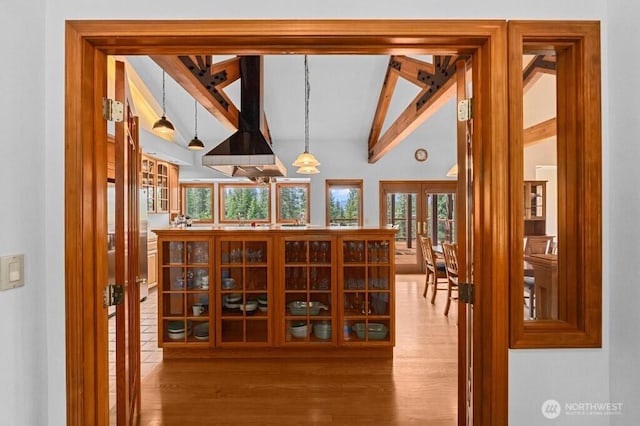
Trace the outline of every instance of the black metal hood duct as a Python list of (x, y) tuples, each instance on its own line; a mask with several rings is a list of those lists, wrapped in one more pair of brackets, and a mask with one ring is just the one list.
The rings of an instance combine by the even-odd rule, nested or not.
[(261, 56), (240, 56), (241, 108), (239, 114), (239, 130), (202, 157), (202, 164), (229, 176), (240, 177), (247, 177), (255, 180), (263, 178), (286, 176), (286, 168), (276, 156), (262, 131), (264, 117), (263, 108), (263, 79), (262, 75), (263, 61)]

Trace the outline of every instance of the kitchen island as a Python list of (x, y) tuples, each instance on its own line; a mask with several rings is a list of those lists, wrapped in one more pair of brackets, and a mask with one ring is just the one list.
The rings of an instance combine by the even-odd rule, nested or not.
[(392, 356), (395, 333), (394, 310), (394, 241), (396, 230), (391, 228), (322, 227), (302, 226), (233, 226), (153, 229), (158, 236), (158, 341), (165, 358), (197, 357), (386, 356)]

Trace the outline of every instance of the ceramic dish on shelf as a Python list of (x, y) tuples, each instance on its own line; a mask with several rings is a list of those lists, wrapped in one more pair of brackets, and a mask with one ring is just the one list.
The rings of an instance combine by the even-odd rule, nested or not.
[(381, 340), (387, 337), (388, 329), (386, 325), (379, 323), (369, 323), (368, 326), (363, 323), (355, 323), (352, 328), (356, 333), (359, 339), (364, 339), (368, 336), (368, 340)]
[(237, 293), (233, 293), (235, 294), (230, 294), (223, 296), (223, 301), (226, 302), (231, 303), (235, 303), (239, 302), (242, 298), (242, 295)]
[(258, 309), (262, 312), (267, 312), (268, 310), (268, 304), (267, 295), (265, 294), (261, 294), (256, 297), (258, 304)]
[(240, 304), (239, 308), (241, 311), (245, 311), (247, 315), (251, 315), (255, 313), (258, 307), (258, 302), (254, 300), (248, 300), (250, 301), (246, 301), (246, 303), (242, 304)]
[(327, 340), (331, 338), (331, 323), (327, 321), (323, 321), (314, 323), (313, 328), (313, 332), (316, 337), (320, 339)]
[(309, 315), (315, 316), (319, 314), (320, 309), (327, 310), (330, 308), (321, 302), (313, 301), (309, 302), (303, 301), (294, 301), (287, 304), (292, 315), (307, 315), (307, 306)]
[[(184, 321), (180, 320), (174, 321), (169, 321), (167, 328), (167, 332), (169, 339), (174, 340), (184, 340), (185, 336), (185, 325)], [(187, 327), (186, 336), (190, 335), (192, 331), (192, 322), (187, 320)]]
[(222, 289), (225, 290), (229, 290), (235, 288), (235, 279), (230, 277), (226, 278), (223, 278), (222, 281)]
[(293, 337), (300, 338), (304, 338), (311, 332), (313, 328), (313, 324), (308, 324), (305, 322), (298, 323), (293, 323), (289, 328), (290, 332)]
[(198, 340), (205, 341), (209, 339), (209, 324), (208, 322), (204, 322), (198, 324), (193, 327), (193, 334), (194, 338)]

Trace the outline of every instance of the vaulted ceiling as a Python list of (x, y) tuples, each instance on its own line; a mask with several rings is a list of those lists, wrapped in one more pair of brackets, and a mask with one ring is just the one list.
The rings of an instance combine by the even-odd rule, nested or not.
[[(361, 143), (363, 150), (368, 150), (370, 162), (374, 162), (406, 138), (430, 139), (419, 126), (455, 96), (454, 66), (456, 58), (443, 56), (424, 56), (420, 57), (369, 55), (319, 55), (309, 57), (310, 100), (309, 104), (310, 137), (313, 144), (322, 144), (323, 140), (339, 139), (349, 143)], [(240, 105), (238, 60), (233, 56), (164, 56), (152, 57), (126, 57), (137, 95), (145, 98), (147, 107), (140, 110), (142, 128), (150, 129), (152, 124), (162, 112), (162, 68), (167, 72), (165, 95), (167, 116), (178, 129), (172, 141), (185, 147), (194, 134), (194, 99), (198, 101), (198, 137), (205, 142), (205, 153), (227, 137), (236, 129)], [(302, 55), (267, 55), (264, 61), (264, 104), (269, 129), (276, 151), (279, 141), (304, 140), (304, 64)], [(543, 74), (555, 74), (555, 59), (551, 56), (531, 56), (526, 58), (523, 76), (526, 90), (534, 85)], [(555, 119), (551, 118), (525, 129), (525, 143), (534, 143), (555, 134)]]

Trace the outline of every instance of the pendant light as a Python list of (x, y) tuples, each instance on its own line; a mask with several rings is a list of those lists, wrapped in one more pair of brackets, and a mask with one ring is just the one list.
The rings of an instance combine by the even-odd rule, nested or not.
[(296, 173), (303, 174), (315, 174), (319, 173), (318, 167), (320, 164), (313, 154), (309, 153), (309, 96), (310, 90), (309, 77), (308, 62), (307, 55), (304, 56), (305, 74), (305, 151), (299, 155), (292, 165), (299, 168)]
[(155, 122), (153, 126), (153, 130), (159, 133), (164, 134), (169, 134), (173, 133), (175, 129), (172, 123), (166, 118), (165, 99), (165, 72), (163, 69), (162, 78), (162, 108), (163, 112), (162, 116), (159, 120)]
[(188, 147), (191, 150), (200, 150), (204, 149), (204, 145), (202, 141), (198, 139), (197, 132), (197, 120), (198, 104), (196, 100), (195, 102), (195, 107), (194, 128), (194, 138), (189, 142)]

